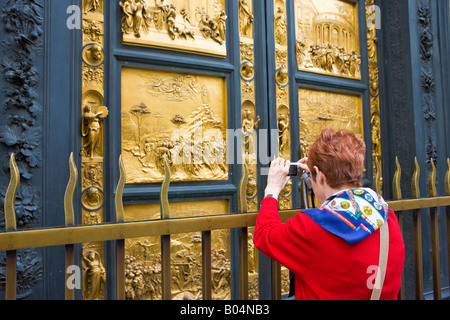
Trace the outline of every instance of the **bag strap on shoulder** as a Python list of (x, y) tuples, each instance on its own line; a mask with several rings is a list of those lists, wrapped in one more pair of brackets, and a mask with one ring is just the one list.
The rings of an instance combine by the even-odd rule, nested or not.
[(379, 300), (381, 295), (382, 288), (384, 283), (386, 272), (387, 264), (389, 249), (389, 230), (388, 223), (389, 222), (385, 221), (380, 228), (380, 250), (379, 259), (378, 270), (374, 286), (372, 293), (371, 300)]

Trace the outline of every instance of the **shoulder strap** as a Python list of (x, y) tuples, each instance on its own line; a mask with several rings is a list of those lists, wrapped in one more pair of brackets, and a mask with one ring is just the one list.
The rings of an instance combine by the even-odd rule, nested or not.
[(379, 266), (374, 286), (372, 293), (371, 300), (379, 300), (380, 298), (383, 285), (385, 279), (387, 263), (388, 258), (389, 246), (389, 231), (388, 222), (386, 221), (380, 228), (380, 247), (379, 262), (378, 266)]

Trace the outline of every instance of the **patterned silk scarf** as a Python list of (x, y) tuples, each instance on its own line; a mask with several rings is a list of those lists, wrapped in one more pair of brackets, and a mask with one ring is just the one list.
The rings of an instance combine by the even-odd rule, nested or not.
[(326, 230), (344, 239), (351, 245), (363, 240), (380, 228), (383, 223), (388, 219), (389, 215), (388, 205), (380, 195), (371, 189), (367, 188), (357, 188), (353, 189), (344, 190), (335, 194), (325, 201), (319, 208), (309, 209), (302, 211), (313, 219), (317, 223)]

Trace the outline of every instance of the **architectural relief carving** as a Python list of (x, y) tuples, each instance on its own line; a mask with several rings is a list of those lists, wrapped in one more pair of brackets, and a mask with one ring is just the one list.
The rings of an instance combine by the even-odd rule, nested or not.
[(359, 79), (361, 76), (360, 70), (361, 58), (359, 53), (358, 30), (357, 5), (349, 2), (336, 0), (327, 1), (319, 0), (296, 0), (295, 4), (297, 25), (296, 32), (297, 42), (296, 46), (297, 62), (299, 70), (323, 73), (339, 76), (355, 78)]
[(249, 62), (253, 64), (254, 62), (254, 44), (252, 43), (247, 43), (241, 42), (240, 47), (241, 61), (244, 62), (246, 61)]
[(84, 21), (83, 19), (83, 31), (86, 40), (95, 43), (103, 44), (103, 39), (104, 31), (103, 22), (92, 20), (85, 19)]
[[(375, 181), (380, 181), (378, 190), (375, 190), (382, 195), (382, 184), (383, 186), (381, 159), (382, 154), (381, 149), (381, 127), (380, 112), (379, 89), (379, 71), (378, 67), (377, 40), (376, 30), (374, 26), (368, 26), (367, 31), (368, 60), (369, 66), (370, 98), (371, 128), (372, 154), (373, 177)], [(374, 0), (366, 1), (366, 16), (369, 17), (373, 15), (373, 8)]]
[[(128, 181), (133, 183), (154, 182), (161, 181), (164, 173), (163, 156), (166, 155), (172, 172), (172, 181), (228, 180), (228, 169), (226, 161), (226, 145), (227, 114), (226, 95), (223, 78), (139, 69), (130, 68), (123, 71), (123, 107), (122, 112), (123, 140), (122, 144)], [(210, 104), (210, 96), (214, 92), (214, 105)]]
[[(126, 288), (126, 299), (131, 300), (161, 300), (161, 248), (160, 237), (148, 237), (148, 238), (126, 239), (126, 266), (125, 270)], [(172, 300), (199, 300), (203, 298), (202, 293), (202, 235), (198, 233), (171, 235), (171, 286)], [(216, 230), (211, 232), (211, 240), (212, 298), (216, 300), (227, 300), (231, 298), (230, 236), (229, 230)], [(171, 203), (171, 217), (175, 218), (221, 214), (229, 212), (229, 201), (213, 200), (206, 202), (202, 201)], [(134, 205), (125, 207), (126, 220), (158, 219), (160, 215), (160, 208), (158, 203), (148, 205)]]
[(255, 116), (255, 107), (253, 102), (247, 100), (243, 102), (242, 111), (242, 130), (243, 144), (244, 154), (247, 160), (251, 160), (251, 163), (255, 163), (256, 159), (256, 131), (258, 128), (261, 120), (259, 116)]
[(96, 43), (97, 44), (88, 44), (83, 50), (83, 60), (86, 64), (90, 66), (97, 67), (101, 65), (103, 63), (104, 59), (104, 54), (102, 46), (100, 44)]
[(254, 21), (253, 8), (253, 0), (239, 0), (239, 16), (240, 56), (241, 66), (240, 70), (241, 78), (241, 114), (242, 154), (248, 170), (248, 180), (246, 193), (247, 207), (247, 211), (252, 212), (256, 211), (258, 206), (257, 191), (257, 177), (256, 173), (257, 169), (256, 160), (256, 131), (259, 127), (260, 119), (256, 114), (255, 105), (255, 79), (256, 71), (254, 66), (255, 60), (253, 33), (253, 25)]
[[(104, 64), (105, 54), (103, 47), (105, 43), (104, 34), (104, 0), (83, 0), (83, 26), (82, 30), (83, 44), (83, 49), (81, 53), (83, 61), (81, 70), (82, 74), (81, 129), (82, 144), (81, 149), (81, 178), (82, 192), (81, 196), (82, 218), (82, 224), (97, 224), (103, 222), (103, 207), (104, 201), (103, 190), (103, 177), (104, 137), (103, 132), (104, 124), (109, 112), (104, 105), (104, 82), (105, 68)], [(106, 274), (103, 258), (103, 243), (83, 243), (82, 257), (83, 269), (83, 286), (82, 290), (83, 298), (87, 300), (101, 300), (105, 299), (104, 286)]]
[(106, 279), (106, 273), (101, 261), (101, 258), (98, 252), (92, 249), (85, 248), (83, 251), (83, 260), (82, 260), (84, 276), (83, 281), (82, 293), (85, 300), (104, 300), (100, 297), (104, 296), (104, 286)]
[(205, 6), (205, 1), (195, 0), (184, 1), (174, 0), (169, 1), (163, 0), (122, 0), (118, 3), (122, 9), (123, 16), (121, 22), (124, 41), (130, 44), (160, 46), (167, 48), (199, 52), (209, 54), (225, 55), (227, 51), (224, 47), (226, 39), (226, 24), (227, 16), (225, 10), (225, 1), (207, 1)]
[(103, 7), (103, 1), (101, 0), (83, 0), (84, 2), (84, 14), (90, 13), (101, 12), (101, 11)]
[(102, 65), (98, 67), (91, 67), (83, 63), (82, 76), (83, 85), (87, 85), (89, 84), (94, 85), (99, 87), (103, 87), (104, 67), (103, 65)]
[(363, 136), (362, 103), (361, 97), (353, 95), (301, 88), (299, 88), (299, 95), (300, 136), (301, 150), (301, 157), (307, 156), (308, 151), (308, 147), (314, 142), (316, 138), (325, 127), (329, 127), (335, 130), (346, 129)]
[(249, 81), (253, 79), (255, 74), (254, 67), (252, 63), (247, 61), (243, 62), (241, 65), (240, 73), (241, 71), (241, 76), (244, 80)]
[[(276, 44), (283, 46), (287, 46), (287, 26), (285, 12), (285, 7), (282, 5), (276, 5), (276, 9), (274, 21), (275, 35), (275, 40)], [(282, 4), (282, 1), (279, 3)]]
[(290, 118), (289, 107), (285, 105), (281, 105), (278, 107), (277, 116), (278, 120), (277, 124), (278, 134), (278, 138), (279, 150), (280, 156), (289, 155), (290, 153)]
[(82, 134), (83, 139), (81, 156), (88, 157), (93, 160), (95, 157), (102, 156), (101, 150), (99, 150), (99, 145), (102, 133), (102, 122), (108, 115), (108, 109), (103, 106), (97, 107), (95, 112), (90, 104), (86, 104), (83, 111)]
[[(16, 296), (18, 300), (24, 299), (31, 295), (33, 287), (42, 280), (43, 270), (42, 262), (36, 251), (32, 249), (27, 249), (25, 250), (19, 250), (17, 253), (17, 262), (18, 266), (17, 271), (17, 296)], [(4, 287), (6, 282), (6, 257), (3, 252), (0, 256), (0, 288)]]
[(240, 34), (242, 37), (253, 38), (253, 25), (254, 17), (252, 11), (252, 1), (244, 0), (239, 0), (239, 28)]
[(420, 78), (421, 78), (422, 98), (423, 114), (426, 125), (426, 140), (425, 144), (426, 156), (426, 162), (431, 165), (431, 159), (437, 162), (438, 150), (437, 141), (435, 103), (435, 79), (433, 67), (433, 41), (434, 39), (432, 31), (432, 16), (430, 6), (430, 1), (426, 0), (422, 0), (418, 2), (417, 16), (418, 18), (419, 45), (421, 73)]
[[(287, 43), (288, 43), (287, 24), (286, 10), (287, 6), (286, 1), (282, 0), (274, 0), (274, 29), (275, 51), (275, 71), (274, 84), (276, 88), (277, 116), (277, 127), (279, 131), (278, 140), (278, 155), (287, 160), (291, 160), (291, 154), (290, 145), (286, 142), (286, 137), (290, 137), (289, 114), (290, 116), (289, 105), (289, 66), (288, 59), (289, 59)], [(280, 195), (279, 204), (279, 209), (290, 209), (292, 206), (291, 185), (288, 183)]]
[(102, 190), (101, 189), (97, 187), (91, 186), (83, 191), (82, 196), (82, 201), (83, 207), (85, 210), (92, 211), (96, 211), (100, 209), (102, 207), (104, 199)]
[[(38, 72), (36, 61), (42, 60), (43, 42), (43, 1), (35, 0), (8, 0), (2, 2), (1, 20), (1, 26), (5, 32), (1, 41), (2, 57), (0, 69), (3, 75), (0, 120), (0, 149), (6, 157), (2, 157), (2, 168), (9, 168), (7, 161), (11, 153), (15, 153), (15, 157), (20, 173), (20, 186), (17, 193), (15, 205), (18, 230), (35, 226), (37, 222), (41, 220), (41, 200), (42, 180), (40, 182), (42, 158), (41, 150), (42, 146), (42, 132), (41, 128), (43, 108), (40, 101), (39, 83), (41, 78)], [(17, 298), (21, 299), (31, 295), (34, 286), (42, 280), (42, 262), (40, 254), (34, 249), (17, 251), (17, 279)], [(2, 187), (0, 191), (0, 220), (1, 232), (5, 231), (5, 221), (3, 205), (7, 189)], [(5, 286), (5, 256), (3, 251), (0, 255), (0, 289)]]

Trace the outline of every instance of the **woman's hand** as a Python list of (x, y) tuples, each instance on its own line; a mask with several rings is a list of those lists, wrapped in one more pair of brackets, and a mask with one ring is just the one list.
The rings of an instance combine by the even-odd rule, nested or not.
[(307, 161), (308, 159), (309, 158), (305, 157), (303, 158), (297, 162), (299, 168), (304, 171), (306, 172), (310, 172), (310, 170), (307, 165)]
[(290, 178), (288, 175), (289, 172), (290, 162), (285, 160), (281, 158), (278, 158), (271, 162), (271, 164), (268, 175), (267, 185), (265, 191), (266, 196), (270, 194), (277, 198), (286, 185)]

